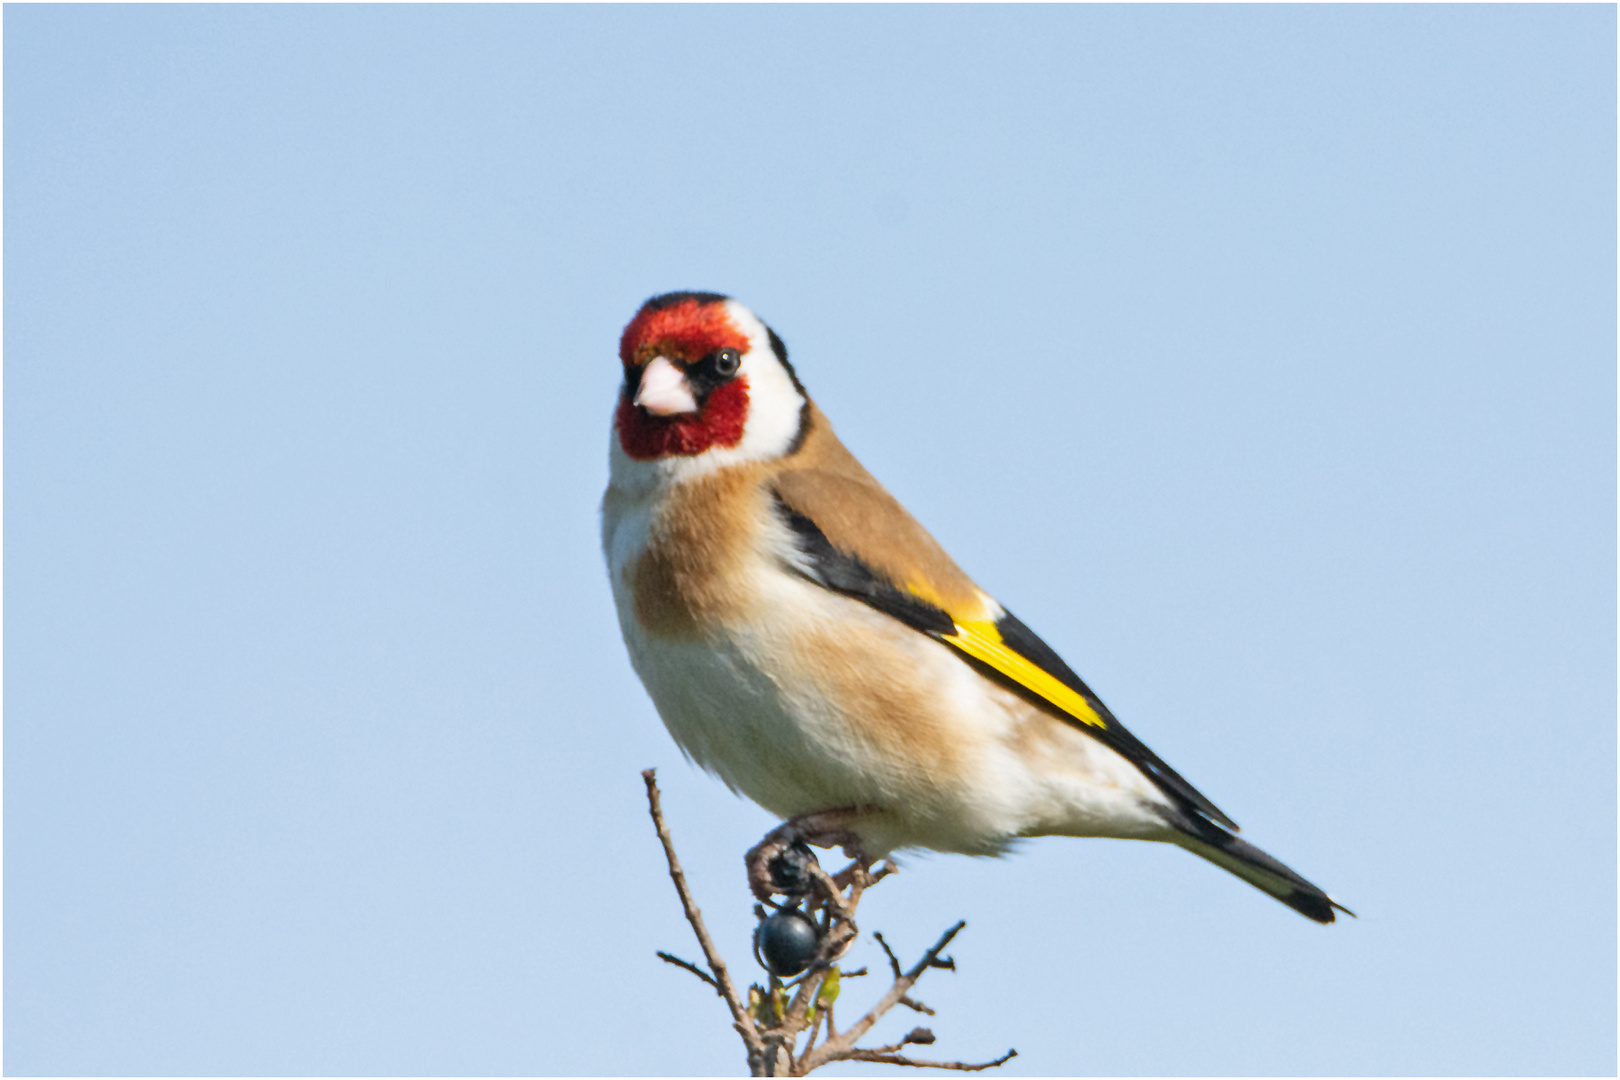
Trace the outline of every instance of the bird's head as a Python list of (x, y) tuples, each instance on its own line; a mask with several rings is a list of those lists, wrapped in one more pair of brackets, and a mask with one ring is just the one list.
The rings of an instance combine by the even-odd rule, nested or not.
[(627, 458), (645, 462), (676, 458), (713, 457), (717, 464), (770, 458), (788, 452), (800, 437), (808, 399), (787, 360), (786, 350), (779, 338), (747, 308), (723, 295), (701, 292), (674, 292), (648, 299), (622, 333), (619, 352), (624, 374), (615, 421), (617, 442)]

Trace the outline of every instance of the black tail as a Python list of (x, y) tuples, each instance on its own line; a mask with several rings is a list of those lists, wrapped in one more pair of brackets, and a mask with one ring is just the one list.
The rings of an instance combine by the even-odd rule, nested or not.
[(1161, 811), (1177, 832), (1174, 842), (1271, 895), (1308, 918), (1324, 924), (1335, 922), (1335, 909), (1354, 917), (1354, 913), (1279, 861), (1194, 812), (1180, 809)]

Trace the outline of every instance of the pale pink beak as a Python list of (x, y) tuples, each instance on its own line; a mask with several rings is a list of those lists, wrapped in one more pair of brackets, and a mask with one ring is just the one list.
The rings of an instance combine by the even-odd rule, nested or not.
[(667, 416), (698, 411), (698, 407), (685, 375), (667, 359), (660, 356), (652, 360), (643, 372), (634, 403), (656, 416)]

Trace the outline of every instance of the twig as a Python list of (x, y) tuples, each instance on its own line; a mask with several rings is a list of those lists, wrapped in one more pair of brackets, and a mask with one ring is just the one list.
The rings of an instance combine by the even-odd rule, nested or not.
[(825, 1003), (817, 1011), (810, 1028), (806, 1041), (806, 1049), (813, 1047), (824, 1023), (827, 1019), (831, 1003)]
[(979, 1064), (970, 1064), (959, 1062), (945, 1062), (911, 1059), (897, 1054), (863, 1050), (853, 1050), (840, 1056), (839, 1060), (859, 1061), (922, 1068), (933, 1068), (947, 1070), (970, 1072), (982, 1071), (1000, 1066), (1018, 1055), (1016, 1049), (1010, 1049), (1006, 1054), (994, 1060)]
[(929, 1045), (935, 1042), (936, 1038), (930, 1029), (918, 1027), (912, 1030), (898, 1043), (883, 1047), (868, 1048), (868, 1052), (877, 1053), (895, 1053), (909, 1045)]
[(890, 964), (894, 979), (898, 980), (903, 978), (903, 972), (897, 957), (885, 940), (880, 932), (874, 932), (873, 936), (882, 948)]
[(648, 769), (641, 772), (646, 786), (650, 812), (657, 834), (665, 853), (670, 875), (687, 916), (713, 975), (714, 985), (726, 1002), (733, 1016), (734, 1025), (745, 1042), (752, 1066), (764, 1056), (764, 1042), (730, 978), (725, 964), (706, 929), (700, 910), (692, 897), (674, 849), (672, 840), (662, 814), (655, 769)]
[[(829, 1039), (805, 1057), (799, 1069), (800, 1073), (807, 1073), (832, 1060), (864, 1060), (855, 1056), (854, 1044), (883, 1016), (904, 998), (909, 990), (928, 968), (934, 966), (940, 955), (954, 937), (965, 927), (965, 921), (959, 921), (943, 935), (913, 967), (898, 977), (883, 998), (864, 1016), (845, 1031)], [(889, 1062), (901, 1065), (905, 1062)]]
[[(903, 979), (903, 973), (897, 958), (879, 932), (874, 932), (874, 937), (883, 949), (889, 961), (895, 980)], [(906, 995), (902, 995), (898, 1002), (917, 1012), (932, 1016), (937, 1014), (932, 1008)], [(948, 961), (937, 961), (929, 966), (944, 967), (954, 970), (954, 962)]]
[(656, 955), (666, 962), (690, 972), (715, 989), (718, 995), (722, 993), (719, 986), (710, 975), (689, 962), (662, 951), (657, 951)]

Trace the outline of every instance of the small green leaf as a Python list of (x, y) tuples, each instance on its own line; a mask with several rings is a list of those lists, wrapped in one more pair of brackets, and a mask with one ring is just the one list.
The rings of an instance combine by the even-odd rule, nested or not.
[(749, 987), (747, 1012), (749, 1016), (757, 1022), (762, 1022), (761, 1014), (764, 995), (758, 984), (754, 984)]
[(816, 1004), (830, 1004), (836, 1000), (840, 991), (840, 969), (835, 966), (829, 970), (817, 992), (816, 999)]

